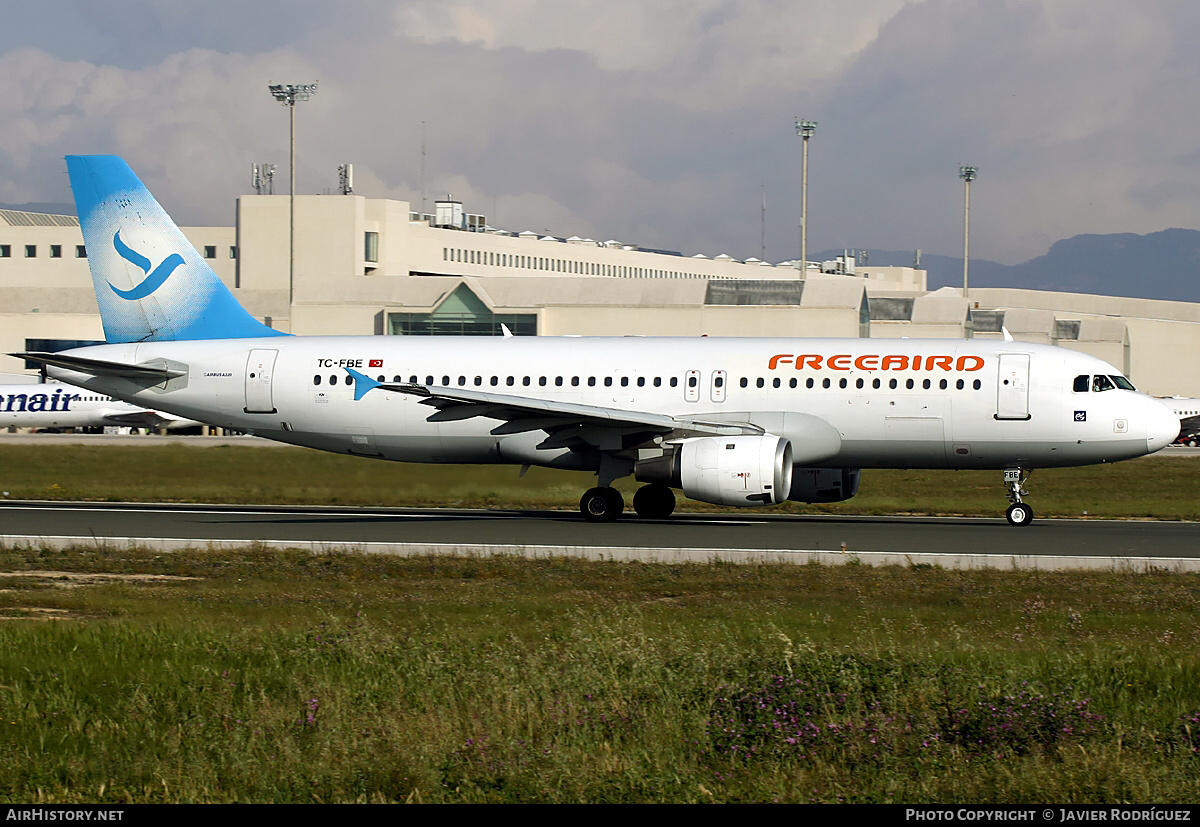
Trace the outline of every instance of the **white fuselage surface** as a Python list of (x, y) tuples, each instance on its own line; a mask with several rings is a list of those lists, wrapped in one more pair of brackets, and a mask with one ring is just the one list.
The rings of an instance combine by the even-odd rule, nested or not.
[[(1090, 377), (1118, 374), (1115, 369), (1094, 357), (1050, 346), (1000, 341), (695, 338), (445, 338), (357, 336), (214, 340), (102, 345), (69, 351), (76, 356), (133, 364), (159, 363), (186, 368), (186, 376), (145, 388), (126, 378), (87, 375), (51, 366), (51, 375), (134, 403), (295, 444), (394, 460), (441, 463), (513, 463), (589, 469), (588, 455), (563, 448), (538, 448), (545, 432), (494, 433), (498, 422), (482, 413), (456, 421), (428, 422), (433, 411), (417, 395), (374, 389), (357, 400), (351, 369), (379, 381), (659, 414), (713, 422), (749, 422), (793, 441), (796, 464), (817, 467), (993, 468), (1085, 465), (1145, 455), (1169, 443), (1171, 411), (1146, 395), (1116, 387), (1097, 392)], [(838, 434), (834, 451), (823, 438), (813, 456), (805, 453), (811, 416), (829, 424)], [(790, 429), (789, 414), (806, 415)], [(1081, 375), (1088, 390), (1074, 390)]]

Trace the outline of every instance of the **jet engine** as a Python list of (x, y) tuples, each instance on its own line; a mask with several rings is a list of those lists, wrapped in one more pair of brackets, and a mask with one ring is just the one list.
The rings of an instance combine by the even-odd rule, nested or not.
[(748, 507), (782, 503), (792, 489), (792, 451), (790, 442), (786, 438), (768, 434), (759, 436), (703, 437), (685, 439), (675, 444), (673, 451), (663, 456), (637, 462), (634, 474), (639, 481), (658, 483), (681, 489), (691, 499), (722, 505)]
[(810, 503), (828, 503), (848, 500), (856, 495), (859, 487), (860, 469), (832, 468), (794, 468), (788, 500)]

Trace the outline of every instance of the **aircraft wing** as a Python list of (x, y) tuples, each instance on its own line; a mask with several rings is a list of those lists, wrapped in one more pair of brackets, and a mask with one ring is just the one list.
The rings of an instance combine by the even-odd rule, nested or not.
[(65, 369), (98, 376), (111, 376), (137, 380), (152, 379), (156, 382), (160, 382), (186, 375), (186, 371), (163, 366), (130, 364), (45, 352), (16, 352), (8, 355), (47, 365), (51, 365)]
[(432, 422), (447, 422), (482, 417), (501, 420), (491, 433), (498, 436), (541, 430), (549, 435), (540, 448), (570, 447), (585, 444), (607, 451), (618, 451), (654, 437), (675, 438), (708, 435), (763, 434), (765, 429), (749, 423), (713, 422), (646, 412), (596, 406), (473, 390), (402, 383), (381, 383), (350, 369), (356, 381), (356, 399), (375, 388), (422, 397), (422, 403), (436, 409), (427, 419)]
[(538, 447), (569, 447), (582, 442), (603, 450), (617, 450), (652, 437), (676, 438), (705, 435), (761, 434), (764, 430), (754, 425), (711, 422), (659, 414), (486, 392), (416, 385), (384, 385), (385, 389), (424, 397), (421, 403), (437, 409), (428, 419), (434, 423), (481, 417), (502, 420), (490, 433), (499, 436), (538, 430), (546, 431), (550, 437)]

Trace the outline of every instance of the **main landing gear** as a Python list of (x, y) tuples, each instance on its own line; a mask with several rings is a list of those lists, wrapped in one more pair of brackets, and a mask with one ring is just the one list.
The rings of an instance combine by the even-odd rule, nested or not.
[(670, 516), (674, 509), (676, 502), (673, 491), (668, 486), (659, 484), (648, 484), (639, 489), (635, 494), (633, 501), (634, 508), (639, 517), (650, 519), (664, 519)]
[(624, 501), (622, 496), (616, 489), (609, 487), (595, 487), (585, 492), (580, 501), (580, 510), (584, 518), (590, 522), (611, 522), (616, 520), (622, 513), (624, 509)]
[(1022, 497), (1029, 493), (1023, 488), (1031, 473), (1031, 469), (1011, 468), (1004, 471), (1004, 479), (1008, 498), (1011, 504), (1007, 510), (1006, 517), (1011, 526), (1026, 526), (1032, 522), (1034, 515), (1032, 508), (1022, 501)]
[[(622, 495), (616, 489), (609, 487), (595, 487), (587, 491), (580, 500), (580, 512), (588, 522), (611, 522), (617, 520), (624, 511), (624, 501)], [(664, 519), (670, 516), (675, 506), (675, 495), (667, 485), (650, 484), (644, 486), (637, 491), (633, 499), (633, 507), (639, 517), (650, 519)]]

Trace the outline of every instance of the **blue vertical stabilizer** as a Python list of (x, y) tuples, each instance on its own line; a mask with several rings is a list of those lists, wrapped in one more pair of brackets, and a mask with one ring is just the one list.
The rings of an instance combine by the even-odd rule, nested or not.
[(261, 337), (283, 335), (259, 322), (245, 311), (121, 157), (111, 156), (66, 156), (66, 160), (106, 338), (109, 343)]

